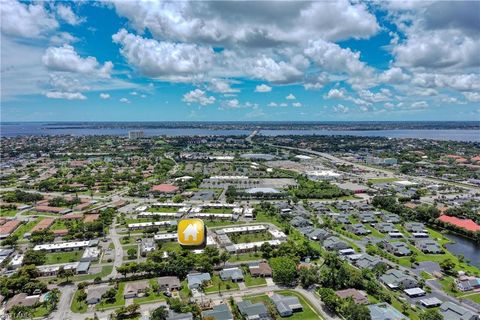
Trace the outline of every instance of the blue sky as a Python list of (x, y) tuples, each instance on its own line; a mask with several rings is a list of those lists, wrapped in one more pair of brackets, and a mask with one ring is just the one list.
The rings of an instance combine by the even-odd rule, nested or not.
[(195, 121), (222, 120), (254, 121), (273, 120), (325, 121), (336, 120), (480, 120), (480, 2), (431, 2), (421, 1), (363, 2), (342, 0), (334, 2), (267, 1), (257, 2), (159, 2), (155, 1), (21, 2), (14, 0), (1, 0), (1, 83), (1, 121), (152, 121), (175, 120)]

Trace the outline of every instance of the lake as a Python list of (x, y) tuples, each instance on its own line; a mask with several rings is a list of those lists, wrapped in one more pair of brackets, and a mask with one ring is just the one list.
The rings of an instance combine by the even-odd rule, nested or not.
[(446, 237), (455, 242), (453, 243), (446, 244), (446, 248), (452, 253), (456, 255), (462, 255), (466, 258), (470, 260), (470, 264), (480, 268), (480, 245), (472, 240), (454, 234), (445, 234)]

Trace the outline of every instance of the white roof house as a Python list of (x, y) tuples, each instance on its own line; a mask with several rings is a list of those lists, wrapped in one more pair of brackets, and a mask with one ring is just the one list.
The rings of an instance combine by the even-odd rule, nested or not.
[(71, 249), (77, 249), (87, 247), (89, 246), (90, 241), (74, 241), (72, 242), (55, 243), (49, 244), (45, 244), (37, 245), (32, 249), (35, 251), (45, 250), (48, 251), (55, 251)]

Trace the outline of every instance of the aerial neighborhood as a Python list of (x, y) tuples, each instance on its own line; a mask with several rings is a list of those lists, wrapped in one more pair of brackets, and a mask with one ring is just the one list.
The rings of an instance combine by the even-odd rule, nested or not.
[[(330, 137), (304, 137), (272, 138), (267, 136), (241, 137), (146, 137), (137, 131), (126, 137), (98, 136), (50, 136), (2, 138), (0, 206), (0, 319), (163, 319), (176, 320), (199, 319), (340, 319), (379, 320), (421, 319), (478, 320), (480, 309), (480, 220), (479, 157), (479, 146), (466, 148), (462, 143), (425, 142), (421, 140), (392, 140), (354, 137), (333, 143)], [(179, 243), (178, 223), (185, 219), (201, 219), (205, 226), (205, 246), (187, 249)], [(458, 248), (460, 244), (469, 246), (471, 254)], [(353, 145), (370, 145), (352, 152)]]

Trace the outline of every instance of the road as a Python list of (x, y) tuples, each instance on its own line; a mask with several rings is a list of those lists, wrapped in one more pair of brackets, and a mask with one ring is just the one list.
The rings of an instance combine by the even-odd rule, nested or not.
[(122, 265), (123, 261), (123, 251), (122, 246), (120, 240), (120, 235), (117, 234), (117, 230), (116, 229), (117, 225), (115, 224), (108, 229), (110, 230), (109, 234), (113, 244), (114, 244), (114, 249), (115, 253), (114, 264), (112, 271), (108, 277), (112, 278), (116, 278), (118, 274), (116, 267), (118, 267)]

